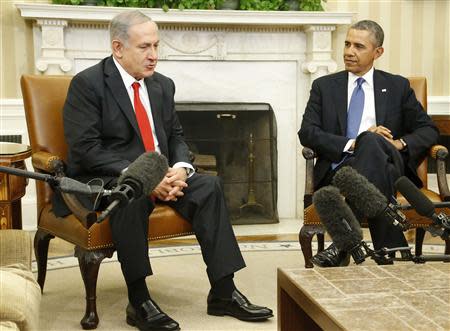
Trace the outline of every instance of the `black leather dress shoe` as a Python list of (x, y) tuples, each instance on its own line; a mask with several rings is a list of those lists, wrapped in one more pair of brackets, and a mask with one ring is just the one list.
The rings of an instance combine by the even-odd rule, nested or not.
[(129, 303), (126, 309), (126, 320), (127, 324), (137, 327), (141, 331), (173, 331), (180, 330), (178, 323), (171, 318), (160, 309), (157, 304), (150, 299), (146, 301), (141, 305), (137, 311), (133, 306)]
[(209, 315), (220, 316), (228, 315), (244, 321), (262, 321), (274, 316), (271, 309), (251, 304), (245, 296), (236, 289), (233, 292), (231, 298), (214, 298), (210, 291), (207, 300), (207, 312)]
[(349, 265), (350, 261), (350, 256), (348, 252), (339, 251), (333, 242), (328, 248), (320, 252), (311, 258), (311, 262), (315, 265), (321, 267), (334, 267), (345, 266)]

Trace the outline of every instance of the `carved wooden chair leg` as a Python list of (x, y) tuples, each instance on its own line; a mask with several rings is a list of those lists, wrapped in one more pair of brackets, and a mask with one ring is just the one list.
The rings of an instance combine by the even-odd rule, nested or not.
[(313, 266), (311, 261), (312, 255), (312, 246), (311, 244), (313, 236), (317, 234), (320, 241), (319, 235), (322, 235), (322, 248), (323, 246), (323, 239), (324, 231), (321, 226), (313, 225), (304, 225), (301, 229), (299, 235), (299, 240), (304, 257), (305, 263), (305, 268), (312, 268)]
[(48, 255), (49, 244), (50, 240), (54, 238), (54, 236), (40, 229), (38, 229), (35, 235), (34, 240), (34, 248), (38, 271), (38, 277), (37, 281), (41, 289), (42, 293), (44, 285), (46, 276)]
[(423, 228), (417, 227), (416, 230), (415, 249), (415, 255), (418, 256), (422, 255), (422, 248), (424, 240), (425, 234), (425, 229)]
[(107, 257), (112, 257), (114, 250), (110, 249), (91, 251), (85, 250), (76, 245), (75, 250), (75, 255), (78, 259), (81, 273), (84, 282), (86, 294), (86, 307), (85, 314), (80, 323), (83, 329), (94, 329), (98, 327), (99, 320), (96, 308), (96, 288), (99, 268), (102, 260)]

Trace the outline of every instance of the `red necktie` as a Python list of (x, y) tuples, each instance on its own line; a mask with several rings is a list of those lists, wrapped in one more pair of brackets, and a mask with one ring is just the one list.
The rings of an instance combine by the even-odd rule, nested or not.
[(155, 151), (154, 141), (151, 127), (147, 113), (140, 99), (139, 95), (139, 91), (140, 85), (138, 82), (134, 82), (132, 85), (134, 92), (134, 107), (137, 120), (141, 135), (146, 151)]

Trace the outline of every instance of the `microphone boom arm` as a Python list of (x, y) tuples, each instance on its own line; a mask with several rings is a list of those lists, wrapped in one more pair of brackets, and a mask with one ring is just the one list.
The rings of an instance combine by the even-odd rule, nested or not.
[(2, 166), (0, 166), (0, 172), (21, 177), (29, 178), (46, 182), (53, 186), (57, 186), (58, 182), (57, 177), (47, 174), (32, 172), (17, 168)]
[[(97, 214), (93, 211), (89, 210), (82, 205), (74, 194), (64, 192), (60, 190), (63, 199), (67, 206), (70, 210), (83, 225), (85, 228), (89, 228), (97, 219)], [(27, 171), (22, 169), (4, 166), (0, 166), (0, 172), (21, 177), (29, 178), (46, 182), (54, 189), (60, 188), (59, 187), (60, 182), (59, 177), (35, 172)]]

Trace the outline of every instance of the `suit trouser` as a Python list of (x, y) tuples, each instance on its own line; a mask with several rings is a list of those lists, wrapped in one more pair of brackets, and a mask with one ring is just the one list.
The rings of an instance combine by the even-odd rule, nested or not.
[[(400, 152), (388, 141), (380, 135), (370, 132), (364, 132), (358, 136), (353, 155), (343, 162), (335, 171), (344, 166), (350, 166), (364, 176), (379, 189), (390, 202), (395, 196), (396, 191), (394, 183), (400, 177), (404, 175), (404, 162)], [(379, 249), (383, 247), (391, 247), (408, 246), (402, 231), (390, 223), (388, 219), (385, 215), (380, 215), (376, 217), (368, 219), (369, 229), (375, 249)]]
[[(187, 179), (188, 186), (182, 191), (186, 194), (175, 202), (167, 203), (190, 222), (201, 248), (203, 258), (207, 267), (207, 272), (210, 282), (212, 283), (245, 267), (244, 262), (231, 225), (219, 177), (195, 174)], [(116, 211), (110, 219), (113, 240), (116, 247), (118, 256), (125, 279), (128, 284), (138, 279), (153, 274), (148, 255), (148, 244), (147, 240), (148, 226), (148, 216), (153, 208), (152, 202), (146, 197), (140, 197), (127, 206)]]

